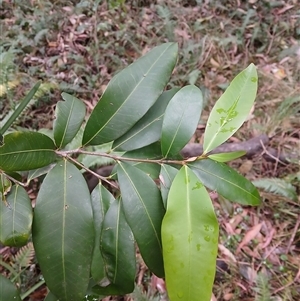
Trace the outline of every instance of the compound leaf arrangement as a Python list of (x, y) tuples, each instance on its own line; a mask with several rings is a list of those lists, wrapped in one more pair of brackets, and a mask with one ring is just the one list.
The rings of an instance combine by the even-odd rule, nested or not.
[[(253, 184), (223, 162), (242, 156), (244, 152), (209, 154), (218, 146), (224, 142), (240, 128), (251, 110), (257, 91), (257, 74), (255, 66), (251, 64), (235, 77), (225, 92), (216, 103), (209, 116), (204, 137), (204, 151), (199, 157), (183, 158), (180, 153), (193, 135), (201, 117), (203, 102), (201, 90), (193, 85), (165, 90), (177, 60), (178, 49), (176, 43), (165, 43), (155, 48), (119, 73), (111, 81), (90, 116), (86, 117), (86, 109), (82, 101), (64, 92), (57, 105), (52, 135), (48, 136), (38, 132), (7, 130), (6, 124), (0, 149), (0, 239), (2, 244), (19, 247), (25, 245), (31, 236), (39, 265), (49, 291), (46, 300), (81, 301), (90, 296), (120, 295), (133, 292), (136, 273), (136, 246), (151, 273), (166, 280), (167, 290), (171, 301), (210, 301), (215, 274), (219, 228), (213, 205), (207, 189), (216, 191), (228, 200), (245, 205), (260, 205), (260, 196)], [(111, 175), (105, 177), (94, 173), (81, 159), (87, 156), (102, 157), (115, 164)], [(0, 276), (1, 291), (6, 300), (20, 300), (19, 292), (9, 280)], [(35, 177), (44, 177), (33, 210), (25, 188)], [(90, 172), (98, 177), (99, 183), (90, 194), (83, 172)], [(28, 171), (27, 181), (20, 175), (24, 171)]]

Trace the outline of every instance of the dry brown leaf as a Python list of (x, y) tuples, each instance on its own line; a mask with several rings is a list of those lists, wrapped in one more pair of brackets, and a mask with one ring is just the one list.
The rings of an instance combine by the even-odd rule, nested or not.
[(254, 226), (247, 232), (239, 245), (237, 249), (237, 253), (239, 253), (242, 248), (246, 245), (258, 235), (261, 229), (262, 225), (262, 223), (260, 223)]

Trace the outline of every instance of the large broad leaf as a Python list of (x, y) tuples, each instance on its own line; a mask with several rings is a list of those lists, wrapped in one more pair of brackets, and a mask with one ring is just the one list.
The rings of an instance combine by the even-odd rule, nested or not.
[(61, 301), (82, 301), (87, 289), (90, 276), (90, 267), (94, 245), (94, 232), (93, 215), (90, 196), (85, 180), (79, 170), (73, 165), (65, 161), (61, 161), (47, 175), (42, 184), (37, 198), (34, 217), (33, 228), (33, 241), (37, 258), (47, 285), (53, 294)]
[(239, 129), (246, 119), (253, 105), (257, 91), (257, 82), (258, 80), (256, 68), (253, 63), (249, 65), (249, 66), (235, 77), (224, 93), (216, 103), (210, 114), (204, 136), (204, 154), (209, 152), (224, 142), (230, 137)]
[(101, 144), (115, 140), (127, 132), (150, 108), (161, 94), (171, 75), (177, 59), (178, 46), (174, 43), (166, 43), (155, 48), (119, 73), (112, 79), (97, 105), (94, 109), (86, 125), (83, 138), (83, 145), (91, 144), (94, 145)]
[(45, 299), (43, 300), (46, 301), (59, 301), (58, 298), (49, 291)]
[(210, 301), (216, 266), (216, 260), (218, 245), (218, 224), (210, 198), (205, 188), (196, 176), (187, 166), (183, 166), (176, 176), (170, 190), (167, 205), (167, 211), (162, 224), (162, 235), (164, 262), (167, 288), (169, 297), (173, 301), (183, 300), (188, 301)]
[(246, 153), (246, 151), (234, 151), (236, 152), (220, 153), (212, 154), (208, 156), (209, 158), (219, 162), (227, 162), (236, 159), (245, 155)]
[(7, 301), (21, 301), (21, 298), (18, 290), (14, 284), (8, 279), (1, 274), (0, 275), (0, 300)]
[(43, 134), (36, 132), (14, 132), (4, 136), (4, 145), (0, 147), (0, 169), (7, 171), (19, 171), (30, 170), (42, 167), (48, 165), (56, 160), (56, 155), (54, 151), (55, 147), (54, 142), (50, 138)]
[(161, 239), (161, 224), (165, 211), (159, 190), (153, 180), (142, 171), (126, 163), (119, 162), (117, 169), (117, 174), (123, 200), (123, 205), (126, 218), (136, 240), (141, 254), (148, 268), (159, 277), (163, 277), (164, 273), (163, 265)]
[(116, 150), (123, 150), (128, 151), (141, 148), (155, 142), (159, 140), (161, 136), (161, 130), (163, 119), (164, 114), (167, 106), (172, 97), (178, 92), (179, 88), (174, 88), (169, 91), (163, 92), (156, 102), (149, 110), (131, 129), (118, 139), (114, 142), (113, 147)]
[(164, 116), (162, 127), (162, 133), (161, 142), (162, 152), (165, 157), (171, 157), (178, 154), (181, 149), (186, 145), (194, 133), (197, 127), (201, 113), (203, 100), (201, 91), (194, 84), (183, 88), (178, 92), (174, 96), (169, 103)]
[(239, 203), (245, 205), (259, 205), (261, 201), (260, 198), (259, 193), (253, 184), (248, 180), (234, 170), (223, 163), (217, 162), (210, 159), (206, 159), (193, 162), (188, 164), (205, 186), (211, 189), (216, 191), (227, 199), (231, 201)]
[(14, 185), (11, 190), (9, 194), (5, 198), (6, 202), (0, 202), (0, 240), (2, 244), (15, 247), (20, 247), (26, 244), (31, 233), (31, 228), (33, 215), (32, 210), (31, 201), (26, 191), (22, 186)]
[(161, 192), (162, 197), (165, 208), (167, 207), (167, 200), (170, 188), (175, 177), (178, 172), (178, 168), (177, 170), (176, 168), (166, 164), (162, 164), (161, 167), (160, 175), (159, 176)]
[(93, 212), (94, 217), (95, 239), (95, 245), (93, 254), (93, 258), (91, 268), (91, 274), (94, 280), (99, 283), (106, 277), (106, 275), (103, 258), (100, 248), (100, 239), (102, 231), (104, 217), (110, 205), (114, 200), (113, 196), (100, 182), (94, 189), (91, 195)]
[(104, 219), (101, 240), (101, 248), (104, 259), (107, 276), (110, 284), (105, 287), (98, 286), (93, 288), (93, 292), (97, 291), (98, 294), (125, 294), (133, 291), (136, 272), (135, 247), (134, 237), (133, 236), (131, 230), (126, 221), (122, 207), (122, 201), (118, 200), (114, 200), (107, 212)]
[(53, 125), (54, 135), (55, 142), (58, 148), (62, 148), (72, 141), (75, 136), (79, 130), (82, 123), (85, 117), (86, 110), (85, 106), (82, 101), (75, 97), (71, 95), (66, 93), (62, 93), (62, 96), (65, 101), (58, 101), (56, 108), (56, 118)]

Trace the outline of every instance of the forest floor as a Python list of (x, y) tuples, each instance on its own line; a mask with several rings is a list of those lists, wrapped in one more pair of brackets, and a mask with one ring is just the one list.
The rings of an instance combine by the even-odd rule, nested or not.
[[(300, 181), (299, 163), (300, 155), (300, 4), (299, 0), (275, 1), (206, 0), (200, 1), (142, 1), (101, 1), (83, 0), (79, 1), (21, 0), (0, 0), (0, 84), (10, 82), (9, 90), (0, 87), (0, 122), (4, 117), (30, 89), (37, 80), (42, 80), (42, 87), (35, 102), (19, 120), (16, 126), (34, 129), (49, 128), (52, 123), (55, 107), (62, 91), (72, 93), (85, 102), (91, 112), (109, 81), (115, 74), (155, 46), (168, 41), (176, 41), (179, 45), (179, 59), (168, 88), (193, 84), (201, 88), (204, 95), (205, 105), (196, 135), (191, 142), (202, 143), (206, 120), (213, 105), (234, 77), (252, 62), (257, 66), (259, 77), (259, 88), (256, 101), (251, 115), (241, 129), (230, 139), (231, 143), (243, 142), (263, 134), (267, 135), (268, 140), (253, 157), (236, 160), (229, 164), (252, 181), (256, 180), (260, 190), (263, 202), (261, 206), (253, 208), (231, 203), (218, 196), (213, 200), (220, 225), (219, 254), (219, 268), (214, 287), (212, 300), (300, 301)], [(141, 265), (135, 292), (125, 297), (108, 297), (103, 300), (167, 300), (163, 281), (152, 277), (145, 267)], [(39, 276), (38, 268), (32, 264), (23, 280), (21, 289), (25, 291), (33, 287)], [(32, 301), (43, 300), (46, 290), (42, 287), (32, 293), (28, 299)], [(16, 250), (2, 249), (1, 255), (9, 263)]]

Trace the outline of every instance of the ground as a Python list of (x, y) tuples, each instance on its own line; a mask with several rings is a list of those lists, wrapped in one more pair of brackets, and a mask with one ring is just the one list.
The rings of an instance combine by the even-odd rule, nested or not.
[[(195, 84), (201, 88), (205, 99), (205, 107), (196, 135), (191, 142), (202, 143), (205, 123), (213, 105), (235, 75), (251, 63), (257, 66), (259, 77), (259, 89), (253, 110), (246, 123), (229, 142), (243, 142), (264, 133), (269, 139), (254, 156), (233, 161), (231, 165), (250, 180), (269, 179), (280, 179), (278, 183), (259, 182), (263, 205), (257, 208), (243, 207), (229, 202), (216, 196), (214, 202), (220, 224), (219, 267), (214, 287), (214, 300), (300, 300), (300, 175), (299, 171), (300, 143), (300, 6), (299, 0), (277, 1), (222, 1), (218, 0), (190, 1), (120, 1), (56, 1), (44, 0), (18, 1), (2, 0), (0, 4), (1, 35), (0, 48), (0, 123), (38, 79), (42, 81), (42, 87), (24, 115), (20, 117), (15, 127), (24, 127), (33, 129), (48, 128), (52, 125), (54, 109), (62, 91), (73, 93), (85, 102), (90, 112), (93, 108), (113, 75), (155, 46), (168, 41), (178, 41), (180, 52), (177, 66), (167, 88), (189, 84)], [(107, 298), (104, 300), (166, 300), (164, 285), (160, 279), (152, 278), (142, 263), (137, 280), (138, 287), (134, 294), (120, 298)], [(32, 253), (21, 287), (24, 293), (29, 291), (39, 280), (39, 272)], [(18, 249), (1, 248), (2, 262), (11, 263)], [(41, 287), (30, 295), (30, 301), (44, 300), (45, 289)], [(32, 186), (31, 194), (33, 199), (36, 192)], [(30, 244), (25, 251), (31, 252)]]

